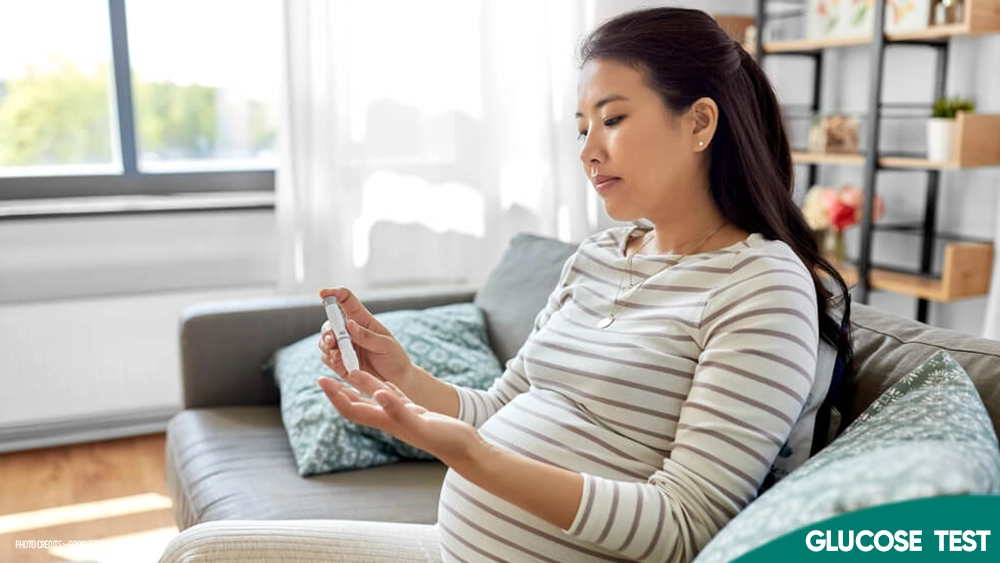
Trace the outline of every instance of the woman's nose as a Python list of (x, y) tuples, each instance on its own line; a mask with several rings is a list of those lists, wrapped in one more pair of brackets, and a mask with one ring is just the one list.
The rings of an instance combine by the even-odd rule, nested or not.
[(587, 137), (581, 148), (580, 159), (586, 168), (587, 167), (599, 166), (603, 159), (602, 156), (602, 152), (592, 137)]

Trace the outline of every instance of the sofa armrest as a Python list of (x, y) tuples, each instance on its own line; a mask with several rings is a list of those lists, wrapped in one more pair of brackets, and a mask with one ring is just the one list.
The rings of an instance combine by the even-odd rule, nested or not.
[[(180, 346), (184, 407), (188, 409), (236, 405), (278, 404), (278, 391), (271, 377), (262, 368), (277, 349), (318, 332), (326, 317), (318, 296), (295, 296), (206, 303), (184, 309), (180, 319)], [(419, 309), (447, 304), (472, 301), (475, 291), (467, 287), (447, 287), (365, 292), (358, 296), (373, 313), (404, 309)]]

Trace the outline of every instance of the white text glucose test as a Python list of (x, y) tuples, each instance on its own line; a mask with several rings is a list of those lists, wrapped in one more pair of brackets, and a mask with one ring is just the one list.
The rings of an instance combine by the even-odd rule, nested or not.
[(346, 326), (346, 318), (339, 304), (334, 296), (329, 296), (323, 299), (325, 310), (335, 336), (344, 366), (349, 373), (359, 369), (359, 362)]

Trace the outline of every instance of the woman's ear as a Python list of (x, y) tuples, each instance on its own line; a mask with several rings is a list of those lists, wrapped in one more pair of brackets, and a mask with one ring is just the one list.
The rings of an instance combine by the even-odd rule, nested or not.
[(692, 135), (694, 144), (693, 148), (697, 153), (707, 149), (711, 142), (718, 124), (719, 112), (718, 107), (714, 100), (708, 97), (702, 97), (695, 101), (690, 107), (689, 112), (693, 122)]

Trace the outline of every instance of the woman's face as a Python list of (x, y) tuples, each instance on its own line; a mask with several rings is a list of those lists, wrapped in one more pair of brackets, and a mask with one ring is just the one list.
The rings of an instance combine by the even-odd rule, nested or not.
[(687, 115), (676, 115), (666, 107), (659, 94), (647, 85), (641, 72), (627, 65), (611, 60), (594, 59), (584, 65), (580, 81), (577, 119), (581, 143), (580, 157), (585, 172), (604, 202), (608, 215), (615, 220), (626, 221), (663, 215), (682, 206), (696, 186), (696, 146), (698, 141), (693, 134), (694, 124)]

